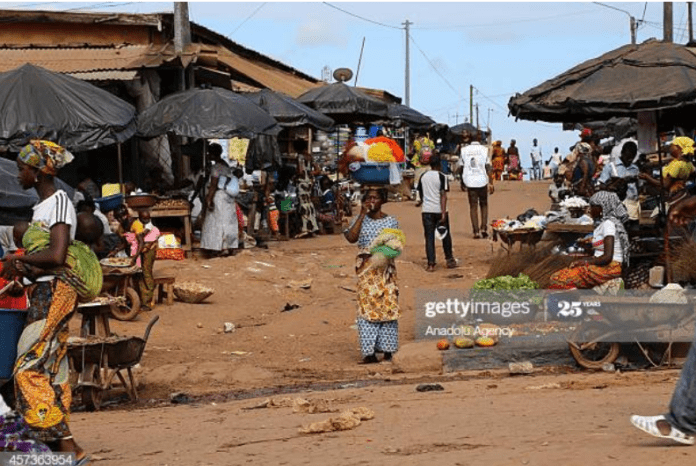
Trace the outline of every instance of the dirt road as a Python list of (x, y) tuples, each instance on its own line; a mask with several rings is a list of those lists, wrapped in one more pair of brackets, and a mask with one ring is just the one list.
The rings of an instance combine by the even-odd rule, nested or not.
[[(647, 414), (659, 414), (668, 402), (678, 371), (618, 374), (590, 374), (572, 370), (518, 377), (494, 373), (440, 374), (436, 365), (407, 370), (397, 364), (361, 365), (354, 326), (355, 310), (354, 246), (347, 243), (340, 234), (271, 244), (268, 250), (253, 249), (231, 258), (158, 263), (156, 268), (182, 279), (207, 283), (217, 290), (206, 304), (161, 306), (153, 311), (162, 317), (153, 332), (138, 372), (141, 400), (138, 405), (118, 405), (98, 413), (74, 413), (72, 423), (77, 440), (103, 465), (374, 464), (433, 464), (549, 465), (693, 463), (696, 455), (694, 448), (661, 448), (662, 443), (646, 438), (629, 425), (628, 416), (637, 410)], [(386, 204), (383, 211), (396, 216), (407, 235), (407, 249), (397, 262), (404, 315), (400, 323), (403, 350), (419, 346), (413, 342), (413, 297), (415, 288), (465, 288), (484, 276), (499, 246), (489, 241), (472, 239), (466, 194), (456, 189), (451, 194), (450, 208), (455, 252), (462, 266), (455, 270), (445, 269), (440, 245), (438, 251), (439, 270), (429, 275), (423, 271), (426, 264), (420, 212), (411, 202)], [(351, 431), (309, 435), (298, 434), (298, 427), (336, 414), (294, 414), (291, 407), (244, 410), (287, 386), (313, 386), (315, 391), (272, 395), (331, 400), (335, 408), (369, 407), (376, 415)], [(514, 217), (531, 207), (543, 212), (548, 206), (547, 183), (502, 182), (490, 201), (490, 218)], [(118, 334), (141, 334), (150, 316), (141, 314), (137, 321), (112, 324)], [(440, 381), (445, 391), (418, 393), (414, 386), (428, 379)], [(184, 392), (196, 402), (182, 407), (168, 404), (172, 392)], [(434, 345), (420, 350), (426, 359), (438, 358)], [(244, 392), (261, 398), (230, 401)], [(225, 321), (236, 325), (233, 333), (222, 332)]]

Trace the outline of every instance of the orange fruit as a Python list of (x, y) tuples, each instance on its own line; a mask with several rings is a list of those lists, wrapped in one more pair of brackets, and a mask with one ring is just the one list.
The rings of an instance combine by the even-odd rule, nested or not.
[(449, 341), (445, 339), (441, 339), (443, 340), (439, 340), (437, 344), (437, 348), (440, 350), (445, 350), (449, 349), (450, 345)]
[(476, 344), (479, 346), (485, 347), (489, 347), (493, 346), (497, 343), (496, 342), (493, 338), (485, 336), (481, 336), (476, 339)]
[(458, 348), (469, 348), (473, 347), (475, 343), (473, 339), (461, 337), (456, 339), (455, 338), (454, 345)]

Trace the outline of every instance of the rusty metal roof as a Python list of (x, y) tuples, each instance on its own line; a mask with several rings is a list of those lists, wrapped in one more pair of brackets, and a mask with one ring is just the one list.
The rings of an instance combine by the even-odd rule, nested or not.
[(149, 66), (155, 66), (159, 64), (156, 58), (157, 53), (152, 50), (151, 46), (124, 46), (117, 48), (0, 48), (0, 72), (8, 71), (19, 67), (26, 63), (30, 63), (54, 71), (64, 73), (91, 72), (105, 70), (131, 70)]

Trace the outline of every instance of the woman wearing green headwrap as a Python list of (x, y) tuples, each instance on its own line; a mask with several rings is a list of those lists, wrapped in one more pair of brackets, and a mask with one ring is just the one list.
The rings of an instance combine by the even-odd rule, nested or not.
[(87, 252), (79, 242), (74, 242), (77, 225), (76, 213), (67, 194), (55, 186), (54, 177), (60, 169), (74, 158), (67, 150), (51, 142), (35, 140), (23, 148), (17, 159), (19, 184), (25, 189), (35, 188), (39, 196), (39, 203), (33, 207), (32, 221), (21, 242), (28, 252), (23, 256), (8, 255), (3, 264), (3, 277), (8, 278), (34, 278), (29, 293), (31, 305), (28, 311), (26, 326), (19, 341), (14, 373), (18, 412), (23, 416), (34, 437), (50, 446), (54, 451), (75, 453), (77, 464), (86, 464), (88, 458), (75, 441), (68, 426), (71, 392), (67, 354), (68, 324), (76, 309), (78, 298), (89, 298), (101, 285), (101, 276), (98, 262), (91, 251)]

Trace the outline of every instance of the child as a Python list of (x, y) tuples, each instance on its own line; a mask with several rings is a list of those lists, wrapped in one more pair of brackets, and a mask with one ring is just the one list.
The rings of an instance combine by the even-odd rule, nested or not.
[(140, 210), (138, 219), (134, 219), (130, 216), (126, 207), (122, 205), (116, 210), (115, 215), (120, 224), (119, 232), (130, 247), (130, 255), (133, 259), (134, 265), (142, 266), (142, 277), (139, 281), (139, 287), (142, 310), (151, 311), (155, 287), (153, 271), (157, 248), (157, 240), (160, 235), (159, 230), (152, 224), (150, 212), (146, 210)]
[(549, 186), (549, 190), (548, 194), (553, 204), (557, 204), (562, 200), (568, 195), (568, 190), (564, 186), (564, 177), (557, 174), (554, 178), (553, 183)]
[[(28, 308), (28, 301), (25, 289), (21, 284), (17, 284), (0, 296), (0, 308), (9, 309), (14, 309), (23, 310)], [(28, 227), (28, 222), (24, 221), (18, 221), (13, 228), (13, 240), (17, 249), (13, 254), (20, 255), (24, 254), (22, 247), (22, 238)], [(4, 289), (12, 280), (6, 280), (0, 276), (0, 289)], [(2, 271), (3, 263), (0, 261), (0, 274)]]

